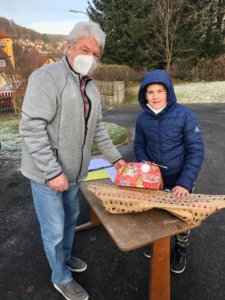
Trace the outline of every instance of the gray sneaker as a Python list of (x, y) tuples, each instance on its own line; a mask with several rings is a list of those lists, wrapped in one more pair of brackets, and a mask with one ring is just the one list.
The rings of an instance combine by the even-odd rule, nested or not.
[(74, 272), (82, 272), (86, 270), (87, 268), (87, 263), (82, 260), (76, 257), (71, 256), (71, 257), (66, 263), (67, 266), (69, 266), (71, 271)]
[(89, 298), (89, 296), (82, 286), (77, 283), (76, 281), (72, 280), (72, 281), (66, 284), (54, 284), (54, 287), (68, 300), (88, 300)]

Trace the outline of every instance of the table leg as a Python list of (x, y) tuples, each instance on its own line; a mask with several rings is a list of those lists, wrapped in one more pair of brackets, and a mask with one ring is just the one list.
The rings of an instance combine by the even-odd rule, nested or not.
[(156, 241), (152, 245), (151, 255), (150, 262), (150, 270), (149, 291), (149, 300), (160, 300), (158, 299), (169, 300), (170, 298), (170, 236)]
[(99, 219), (93, 210), (91, 210), (91, 218), (90, 222), (88, 222), (84, 224), (82, 224), (76, 227), (76, 231), (78, 232), (79, 231), (88, 229), (96, 226), (101, 224), (100, 220)]

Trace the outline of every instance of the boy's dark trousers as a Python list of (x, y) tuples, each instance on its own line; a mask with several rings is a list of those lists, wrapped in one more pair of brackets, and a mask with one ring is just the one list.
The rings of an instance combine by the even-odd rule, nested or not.
[(186, 248), (187, 247), (189, 242), (189, 238), (190, 230), (189, 230), (187, 231), (186, 231), (182, 233), (176, 235), (175, 237), (176, 243), (176, 247), (182, 248)]

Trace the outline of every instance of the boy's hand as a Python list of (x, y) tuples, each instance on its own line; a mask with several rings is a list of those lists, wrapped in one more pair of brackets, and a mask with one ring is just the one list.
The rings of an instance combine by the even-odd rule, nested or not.
[(175, 186), (172, 190), (172, 192), (173, 196), (177, 199), (181, 199), (188, 198), (189, 196), (189, 192), (186, 188), (179, 186)]

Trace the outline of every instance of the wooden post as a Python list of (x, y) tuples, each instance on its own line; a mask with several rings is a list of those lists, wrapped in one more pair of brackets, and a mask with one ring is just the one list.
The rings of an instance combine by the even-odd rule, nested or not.
[(77, 233), (79, 231), (85, 230), (96, 226), (101, 224), (100, 220), (99, 219), (93, 210), (91, 210), (91, 218), (90, 222), (85, 223), (80, 225), (76, 227), (76, 228)]
[(150, 262), (150, 280), (149, 284), (150, 288), (149, 295), (149, 300), (170, 300), (170, 237), (168, 237), (155, 241), (152, 245), (151, 255)]

